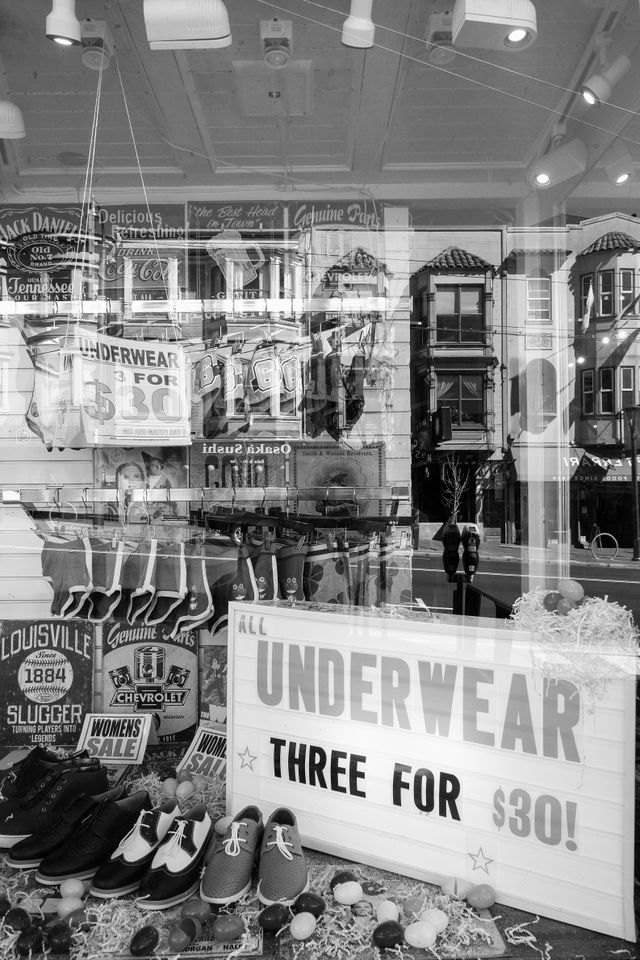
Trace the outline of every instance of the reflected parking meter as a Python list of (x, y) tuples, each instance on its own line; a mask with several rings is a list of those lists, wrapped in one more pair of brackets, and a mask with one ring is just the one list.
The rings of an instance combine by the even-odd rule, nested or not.
[(461, 535), (457, 525), (453, 523), (446, 524), (442, 534), (443, 550), (442, 560), (444, 569), (447, 575), (449, 582), (454, 582), (455, 575), (459, 564), (460, 559), (459, 548), (461, 540)]
[(479, 563), (479, 552), (480, 538), (478, 529), (475, 524), (469, 524), (464, 526), (461, 537), (463, 550), (462, 559), (467, 582), (472, 582), (474, 576), (477, 570)]

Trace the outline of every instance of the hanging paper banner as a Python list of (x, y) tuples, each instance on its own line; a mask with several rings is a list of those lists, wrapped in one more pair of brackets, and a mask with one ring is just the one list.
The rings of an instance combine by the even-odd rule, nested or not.
[(190, 386), (189, 361), (182, 347), (174, 343), (126, 340), (90, 332), (81, 331), (76, 334), (65, 352), (64, 361), (72, 371), (73, 391), (73, 405), (79, 408), (87, 446), (147, 446), (151, 443), (170, 446), (190, 444)]
[(438, 884), (454, 876), (471, 884), (488, 883), (496, 890), (498, 902), (635, 942), (633, 855), (636, 657), (633, 641), (626, 656), (590, 648), (594, 684), (584, 673), (585, 645), (562, 657), (526, 632), (479, 619), (471, 626), (447, 622), (339, 613), (264, 603), (230, 605), (227, 809), (235, 811), (256, 803), (265, 816), (281, 805), (295, 809), (303, 845)]

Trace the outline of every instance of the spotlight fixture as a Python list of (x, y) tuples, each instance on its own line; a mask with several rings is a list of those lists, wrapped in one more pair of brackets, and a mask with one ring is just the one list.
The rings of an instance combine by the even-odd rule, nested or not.
[(618, 82), (630, 68), (632, 61), (625, 55), (620, 55), (609, 67), (600, 74), (594, 74), (583, 85), (581, 93), (585, 101), (590, 105), (598, 105), (609, 100), (613, 89)]
[(537, 34), (537, 23), (536, 10), (532, 0), (455, 0), (452, 22), (452, 39), (454, 46), (504, 50), (509, 49), (516, 50), (526, 48), (535, 41)]
[(109, 24), (104, 21), (85, 19), (81, 21), (82, 48), (81, 59), (83, 64), (90, 69), (99, 71), (108, 68), (115, 47)]
[(375, 26), (372, 20), (372, 10), (373, 0), (351, 0), (350, 16), (344, 21), (341, 39), (343, 44), (350, 47), (363, 49), (372, 47), (374, 43)]
[(46, 19), (45, 29), (47, 38), (61, 45), (79, 45), (81, 41), (81, 25), (75, 14), (75, 0), (52, 0), (52, 9)]
[(144, 0), (143, 13), (148, 41), (151, 49), (208, 49), (229, 47), (232, 42), (228, 14), (223, 0), (183, 0), (179, 3), (174, 0)]
[(285, 21), (274, 17), (271, 21), (260, 21), (260, 35), (263, 52), (263, 58), (266, 65), (275, 69), (282, 69), (289, 62), (292, 51), (292, 21)]
[(586, 171), (588, 154), (586, 145), (580, 139), (574, 139), (556, 147), (529, 166), (527, 173), (530, 182), (535, 188), (543, 189), (552, 187)]
[(613, 145), (604, 155), (602, 159), (602, 163), (610, 183), (614, 186), (620, 186), (628, 183), (634, 178), (635, 172), (633, 161), (630, 153), (624, 143), (616, 141)]
[(18, 106), (7, 100), (0, 100), (0, 139), (23, 139), (26, 135), (24, 122), (22, 113)]

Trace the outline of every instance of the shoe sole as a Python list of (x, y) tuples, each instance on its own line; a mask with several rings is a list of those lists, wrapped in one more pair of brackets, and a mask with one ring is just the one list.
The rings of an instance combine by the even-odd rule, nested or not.
[(232, 903), (242, 898), (251, 888), (251, 878), (244, 887), (238, 892), (229, 897), (219, 898), (209, 896), (204, 893), (203, 885), (200, 886), (200, 899), (209, 903), (217, 905), (224, 905)]
[(276, 900), (267, 898), (261, 893), (260, 886), (260, 881), (258, 885), (257, 892), (258, 898), (263, 905), (268, 906), (276, 904), (281, 904), (285, 906), (291, 906), (300, 895), (308, 891), (310, 883), (309, 881), (309, 877), (307, 874), (307, 879), (304, 887), (299, 891), (290, 899), (281, 898)]
[(42, 861), (43, 857), (33, 860), (28, 861), (14, 860), (9, 855), (5, 860), (5, 864), (15, 869), (33, 869), (39, 866)]
[(32, 836), (32, 834), (25, 834), (23, 835), (0, 835), (0, 849), (9, 849), (22, 840)]
[(129, 884), (120, 888), (108, 889), (99, 888), (92, 885), (89, 891), (90, 895), (103, 899), (107, 899), (116, 898), (133, 892), (138, 889), (140, 881)]
[(83, 880), (92, 879), (98, 868), (97, 866), (88, 870), (71, 872), (53, 877), (43, 875), (38, 871), (35, 876), (35, 880), (39, 884), (50, 886), (58, 885), (65, 880), (70, 879), (78, 879)]
[(198, 892), (199, 886), (199, 879), (185, 891), (170, 898), (163, 900), (151, 900), (144, 898), (136, 898), (135, 904), (144, 910), (162, 910), (179, 904), (189, 899)]

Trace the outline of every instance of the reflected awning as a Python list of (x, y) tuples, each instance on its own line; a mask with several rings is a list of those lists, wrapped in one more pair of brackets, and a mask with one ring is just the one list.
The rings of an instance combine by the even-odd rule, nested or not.
[[(524, 482), (543, 481), (547, 482), (570, 481), (591, 483), (631, 482), (631, 457), (608, 457), (575, 447), (557, 456), (552, 449), (529, 451), (529, 458), (523, 457), (523, 451), (513, 450), (515, 460), (516, 480)], [(640, 477), (640, 454), (638, 459), (638, 473)], [(533, 461), (533, 468), (529, 468), (529, 459)]]

